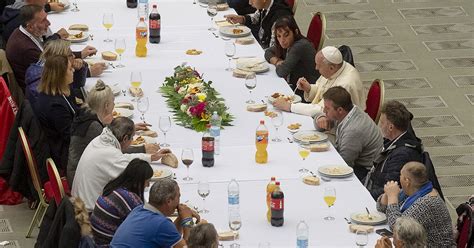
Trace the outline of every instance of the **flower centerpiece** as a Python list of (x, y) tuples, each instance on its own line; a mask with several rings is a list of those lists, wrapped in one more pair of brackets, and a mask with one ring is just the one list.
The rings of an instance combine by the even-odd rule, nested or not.
[(168, 105), (174, 113), (174, 119), (178, 124), (199, 132), (204, 131), (214, 111), (216, 111), (222, 120), (221, 123), (222, 126), (230, 126), (234, 117), (226, 111), (229, 109), (225, 105), (224, 100), (212, 86), (212, 81), (205, 82), (199, 73), (191, 67), (182, 65), (174, 68), (174, 76), (166, 77), (164, 82), (160, 89), (164, 96)]

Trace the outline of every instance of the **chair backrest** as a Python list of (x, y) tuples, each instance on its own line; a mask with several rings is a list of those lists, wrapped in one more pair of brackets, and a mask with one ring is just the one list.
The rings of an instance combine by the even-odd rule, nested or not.
[(57, 168), (54, 162), (51, 158), (48, 158), (46, 162), (47, 170), (50, 184), (51, 184), (53, 195), (57, 205), (59, 206), (60, 203), (62, 199), (66, 194), (59, 174), (57, 170)]
[(46, 201), (44, 197), (43, 191), (39, 177), (37, 164), (32, 151), (30, 144), (22, 127), (19, 127), (18, 129), (21, 142), (24, 153), (28, 166), (33, 185), (37, 193), (39, 198), (42, 203), (46, 204)]
[(317, 51), (321, 50), (324, 42), (325, 36), (326, 24), (326, 20), (324, 14), (320, 12), (316, 12), (313, 16), (309, 26), (307, 34), (307, 38), (313, 43), (314, 47)]
[(298, 2), (297, 0), (285, 0), (285, 1), (292, 11), (293, 15), (297, 14), (296, 13)]
[(377, 125), (380, 117), (381, 108), (384, 101), (384, 86), (383, 81), (379, 79), (375, 79), (372, 83), (369, 89), (366, 102), (366, 107), (365, 111), (373, 120)]

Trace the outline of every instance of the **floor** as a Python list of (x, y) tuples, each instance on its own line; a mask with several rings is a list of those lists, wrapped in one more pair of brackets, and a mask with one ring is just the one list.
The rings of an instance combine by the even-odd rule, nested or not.
[[(385, 80), (386, 99), (396, 99), (404, 103), (414, 115), (413, 125), (418, 136), (423, 139), (425, 149), (430, 152), (451, 213), (454, 217), (454, 207), (467, 200), (468, 195), (474, 194), (474, 21), (474, 3), (470, 0), (299, 0), (296, 18), (302, 30), (307, 30), (313, 12), (322, 11), (327, 19), (326, 45), (350, 45), (354, 54), (357, 68), (367, 86), (376, 78)], [(11, 244), (3, 247), (33, 247), (38, 230), (33, 231), (33, 238), (25, 239), (24, 236), (34, 213), (23, 204), (16, 206), (0, 206), (0, 241), (12, 240)]]

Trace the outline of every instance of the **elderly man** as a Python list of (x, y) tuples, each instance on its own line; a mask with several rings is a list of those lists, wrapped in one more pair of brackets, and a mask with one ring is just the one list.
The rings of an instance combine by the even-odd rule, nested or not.
[(109, 126), (104, 128), (102, 134), (91, 141), (84, 151), (79, 161), (72, 185), (72, 195), (76, 197), (80, 197), (85, 203), (87, 211), (91, 212), (94, 208), (97, 199), (101, 193), (104, 187), (107, 183), (121, 174), (133, 158), (138, 158), (148, 162), (160, 160), (165, 154), (171, 152), (167, 149), (163, 149), (151, 154), (136, 153), (130, 154), (125, 154), (122, 152), (129, 147), (133, 139), (135, 132), (135, 126), (133, 121), (125, 117), (117, 117)]
[(336, 86), (327, 90), (323, 95), (325, 117), (336, 124), (336, 133), (335, 148), (347, 164), (352, 167), (357, 177), (361, 180), (365, 177), (372, 166), (372, 163), (378, 153), (381, 149), (383, 144), (382, 136), (379, 129), (372, 119), (362, 110), (352, 103), (351, 96), (347, 90), (340, 86)]
[[(149, 202), (141, 206), (136, 207), (119, 227), (115, 233), (110, 246), (114, 248), (156, 247), (176, 247), (178, 248), (185, 247), (190, 231), (194, 224), (193, 217), (200, 221), (200, 216), (184, 204), (180, 204), (180, 190), (178, 184), (173, 179), (163, 179), (158, 181), (150, 188)], [(179, 217), (173, 222), (168, 217), (172, 215), (177, 209)]]
[[(395, 248), (405, 248), (412, 247), (421, 248), (426, 247), (427, 241), (427, 235), (425, 230), (421, 224), (414, 219), (410, 217), (401, 217), (397, 219), (393, 228), (393, 244)], [(393, 248), (392, 243), (389, 237), (384, 236), (377, 241), (375, 248)]]
[(383, 148), (373, 163), (374, 164), (365, 181), (365, 185), (375, 200), (376, 198), (383, 193), (383, 186), (389, 181), (395, 181), (399, 182), (400, 178), (400, 171), (403, 165), (411, 161), (415, 161), (422, 162), (422, 154), (423, 150), (421, 140), (417, 138), (411, 128), (411, 121), (412, 115), (402, 103), (393, 100), (385, 103), (382, 107), (379, 123), (384, 139), (384, 143)]
[(273, 105), (279, 109), (313, 117), (321, 114), (324, 105), (322, 97), (325, 92), (330, 88), (336, 86), (342, 86), (349, 92), (353, 103), (358, 106), (361, 110), (365, 110), (366, 94), (358, 71), (351, 65), (343, 60), (341, 52), (335, 47), (331, 46), (327, 46), (317, 53), (315, 57), (316, 67), (320, 74), (321, 75), (315, 84), (311, 84), (304, 78), (300, 78), (297, 83), (297, 88), (304, 91), (304, 97), (307, 102), (311, 102), (310, 104), (298, 103), (292, 104), (283, 99), (276, 100)]

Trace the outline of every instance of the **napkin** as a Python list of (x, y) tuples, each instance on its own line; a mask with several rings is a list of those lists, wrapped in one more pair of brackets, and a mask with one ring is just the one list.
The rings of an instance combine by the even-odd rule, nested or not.
[(366, 231), (368, 233), (372, 233), (374, 231), (374, 227), (373, 226), (363, 225), (354, 224), (350, 224), (349, 226), (349, 230), (353, 233), (356, 233), (358, 231)]

